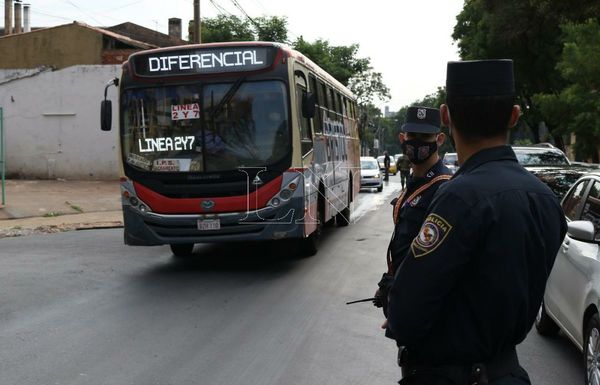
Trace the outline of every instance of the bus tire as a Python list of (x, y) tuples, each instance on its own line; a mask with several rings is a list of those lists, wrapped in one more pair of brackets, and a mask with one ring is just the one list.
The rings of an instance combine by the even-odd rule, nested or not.
[(318, 250), (322, 236), (324, 227), (324, 209), (322, 205), (320, 199), (317, 209), (317, 220), (318, 222), (315, 231), (305, 238), (300, 240), (300, 251), (303, 256), (312, 256), (316, 254)]
[(194, 247), (194, 246), (193, 242), (189, 244), (170, 244), (170, 247), (172, 252), (175, 257), (186, 257), (191, 255)]
[(351, 182), (349, 186), (348, 193), (347, 206), (336, 215), (336, 222), (337, 226), (342, 227), (348, 226), (350, 224), (351, 208), (352, 186)]

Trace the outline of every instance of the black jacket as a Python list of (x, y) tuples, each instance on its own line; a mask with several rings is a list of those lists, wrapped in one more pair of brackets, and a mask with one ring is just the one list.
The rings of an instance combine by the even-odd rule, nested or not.
[(566, 223), (561, 207), (551, 190), (521, 166), (509, 145), (481, 150), (466, 161), (452, 179), (438, 189), (419, 234), (411, 244), (405, 261), (397, 271), (389, 298), (389, 332), (399, 344), (407, 346), (413, 364), (468, 364), (485, 361), (523, 341), (532, 326), (540, 305), (548, 276), (552, 268), (556, 254), (566, 232)]

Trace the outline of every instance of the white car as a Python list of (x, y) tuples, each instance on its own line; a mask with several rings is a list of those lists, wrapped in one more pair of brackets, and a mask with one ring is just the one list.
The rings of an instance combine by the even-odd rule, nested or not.
[(446, 152), (443, 158), (443, 163), (453, 174), (457, 171), (459, 167), (458, 162), (457, 153), (453, 152), (455, 153), (448, 152), (447, 154)]
[(380, 166), (377, 160), (373, 157), (360, 157), (361, 167), (361, 188), (376, 188), (379, 193), (383, 190), (383, 178), (380, 170)]
[(554, 335), (561, 329), (583, 353), (586, 367), (586, 385), (600, 385), (600, 245), (600, 172), (586, 174), (574, 184), (562, 200), (562, 205), (568, 224), (568, 232), (559, 250), (547, 284), (543, 302), (534, 324), (541, 335)]

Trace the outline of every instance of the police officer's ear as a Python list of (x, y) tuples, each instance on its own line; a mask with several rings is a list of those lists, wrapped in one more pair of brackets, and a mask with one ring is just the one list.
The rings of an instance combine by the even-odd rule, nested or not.
[(511, 128), (515, 127), (515, 126), (518, 122), (519, 118), (521, 114), (521, 109), (519, 105), (514, 105), (512, 109), (508, 127)]
[(398, 136), (400, 143), (404, 143), (404, 142), (406, 139), (405, 134), (404, 132), (400, 132)]
[(450, 127), (451, 122), (450, 117), (450, 115), (448, 107), (445, 103), (440, 106), (440, 115), (443, 126)]
[(446, 137), (445, 133), (441, 132), (437, 135), (436, 141), (439, 148), (445, 142), (446, 138)]

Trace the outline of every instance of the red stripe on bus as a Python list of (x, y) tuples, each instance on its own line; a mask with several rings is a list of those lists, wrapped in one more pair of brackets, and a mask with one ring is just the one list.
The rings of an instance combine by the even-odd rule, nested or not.
[[(201, 214), (251, 211), (265, 207), (268, 202), (281, 189), (282, 175), (248, 195), (226, 197), (188, 198), (170, 198), (162, 195), (136, 182), (133, 182), (137, 196), (145, 203), (151, 207), (151, 211), (162, 214), (190, 214), (203, 213)], [(214, 202), (214, 207), (210, 210), (203, 210), (201, 205), (202, 201), (210, 200)]]

